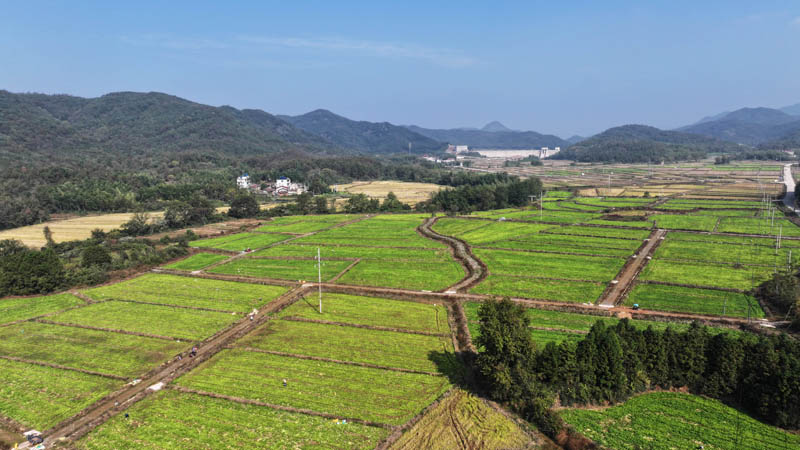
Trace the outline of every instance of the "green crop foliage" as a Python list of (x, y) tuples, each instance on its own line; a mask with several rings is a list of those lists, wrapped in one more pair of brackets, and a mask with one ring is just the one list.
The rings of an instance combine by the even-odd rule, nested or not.
[(45, 430), (70, 417), (122, 385), (122, 381), (77, 372), (0, 359), (0, 410), (3, 416), (9, 417), (29, 427), (41, 430)]
[(491, 222), (485, 226), (455, 236), (472, 245), (479, 245), (514, 237), (529, 235), (550, 227), (549, 225), (535, 224), (515, 222)]
[(287, 216), (274, 218), (262, 226), (256, 229), (256, 231), (269, 232), (276, 232), (301, 234), (323, 230), (338, 224), (358, 219), (362, 215), (335, 214), (337, 215), (322, 215), (316, 216), (312, 215), (302, 216)]
[(800, 236), (800, 227), (794, 225), (791, 221), (784, 219), (776, 219), (773, 221), (765, 218), (722, 217), (716, 231), (721, 232), (768, 235), (777, 236), (780, 232), (783, 236), (796, 237)]
[(670, 235), (658, 248), (654, 256), (659, 259), (686, 260), (717, 262), (725, 262), (733, 264), (753, 264), (773, 266), (787, 265), (790, 251), (792, 251), (792, 262), (796, 263), (800, 261), (800, 250), (785, 247), (777, 250), (773, 247), (757, 245), (734, 245), (711, 242), (687, 241), (673, 240)]
[(128, 302), (108, 301), (65, 312), (49, 317), (53, 321), (58, 323), (83, 325), (172, 337), (185, 340), (201, 340), (210, 336), (242, 317), (228, 313), (193, 310), (162, 305), (139, 304)]
[(259, 285), (255, 284), (158, 274), (146, 274), (133, 279), (115, 284), (87, 290), (83, 292), (92, 298), (99, 300), (118, 299), (142, 301), (170, 305), (198, 307), (237, 312), (248, 312), (255, 308), (260, 308), (287, 291), (286, 287)]
[(683, 261), (677, 261), (652, 259), (640, 274), (639, 279), (702, 286), (747, 290), (752, 288), (759, 283), (767, 279), (774, 270), (773, 268), (757, 266), (745, 266), (738, 268), (728, 264), (694, 263)]
[(623, 258), (616, 258), (539, 253), (531, 253), (497, 250), (478, 249), (473, 251), (488, 267), (491, 274), (516, 275), (531, 277), (544, 276), (554, 278), (607, 282), (615, 277), (625, 262)]
[(170, 269), (190, 271), (199, 270), (228, 258), (228, 256), (224, 255), (209, 253), (198, 253), (176, 262), (163, 267)]
[[(234, 349), (223, 351), (193, 371), (179, 378), (177, 384), (205, 391), (282, 405), (394, 425), (402, 425), (450, 387), (446, 377), (415, 374), (279, 356)], [(281, 384), (284, 378), (289, 384), (285, 387)]]
[(315, 243), (337, 245), (360, 245), (435, 248), (447, 247), (444, 243), (423, 237), (416, 232), (416, 229), (428, 215), (380, 215), (348, 225), (324, 231), (297, 240), (296, 243)]
[(465, 275), (463, 267), (455, 261), (439, 262), (393, 261), (361, 261), (341, 277), (338, 282), (344, 284), (375, 286), (419, 290), (439, 290), (444, 289), (462, 279)]
[(322, 259), (333, 258), (347, 258), (367, 260), (404, 260), (427, 261), (453, 261), (449, 249), (413, 249), (376, 247), (316, 245), (312, 244), (296, 244), (289, 243), (282, 245), (254, 252), (253, 257), (304, 257), (308, 258), (317, 256), (317, 249), (319, 248)]
[(690, 215), (679, 215), (657, 214), (650, 217), (652, 218), (658, 228), (691, 230), (704, 231), (712, 231), (717, 224), (718, 218), (714, 216)]
[[(705, 242), (711, 243), (734, 244), (749, 246), (753, 245), (766, 247), (774, 249), (777, 240), (773, 237), (764, 237), (736, 236), (717, 234), (706, 234), (675, 232), (668, 232), (668, 239), (674, 241)], [(800, 248), (800, 240), (792, 240), (789, 239), (781, 241), (781, 248), (785, 247)]]
[(584, 223), (596, 225), (613, 226), (619, 226), (649, 229), (653, 227), (653, 222), (649, 221), (641, 221), (619, 220), (612, 220), (594, 219)]
[(464, 233), (473, 230), (485, 227), (495, 222), (493, 222), (486, 220), (464, 219), (444, 217), (438, 220), (433, 226), (433, 230), (440, 234), (448, 236), (459, 236)]
[(650, 231), (644, 230), (636, 230), (598, 227), (576, 226), (560, 226), (547, 229), (547, 233), (566, 235), (593, 236), (604, 238), (614, 238), (638, 240), (642, 240), (646, 238), (650, 235)]
[[(211, 269), (210, 272), (224, 274), (292, 280), (317, 280), (318, 276), (317, 262), (313, 260), (290, 260), (255, 258), (241, 258)], [(328, 260), (323, 262), (321, 271), (323, 281), (329, 280), (345, 269), (353, 261), (340, 261)]]
[(20, 320), (24, 320), (68, 308), (85, 304), (84, 301), (70, 294), (58, 294), (48, 296), (20, 298), (12, 298), (0, 299), (0, 324), (8, 323)]
[(642, 395), (632, 398), (623, 404), (599, 411), (591, 410), (571, 409), (561, 412), (562, 417), (578, 431), (606, 448), (623, 449), (650, 448), (698, 448), (701, 444), (706, 448), (735, 449), (800, 448), (800, 437), (762, 423), (718, 401), (688, 394), (661, 392)]
[(0, 355), (11, 356), (127, 377), (138, 375), (160, 364), (185, 348), (186, 343), (100, 331), (39, 323), (22, 323), (6, 327), (0, 327)]
[(475, 293), (515, 297), (585, 303), (594, 303), (605, 289), (605, 285), (599, 283), (572, 281), (552, 280), (548, 279), (507, 276), (492, 274), (470, 291)]
[(285, 412), (266, 407), (237, 403), (231, 401), (167, 390), (147, 397), (126, 410), (131, 417), (127, 420), (120, 413), (76, 443), (76, 448), (90, 450), (151, 449), (245, 448), (260, 449), (331, 448), (365, 449), (372, 448), (389, 434), (389, 430), (352, 423), (339, 424), (334, 420), (298, 413)]
[(764, 313), (757, 301), (749, 295), (718, 290), (688, 288), (684, 287), (646, 284), (638, 284), (631, 292), (625, 301), (625, 305), (637, 304), (644, 309), (731, 316), (747, 317), (749, 304), (750, 316), (758, 318), (764, 317)]
[(277, 234), (245, 232), (216, 238), (206, 239), (193, 241), (189, 243), (192, 247), (199, 247), (214, 248), (233, 251), (243, 251), (248, 248), (252, 249), (256, 249), (292, 238), (292, 236), (287, 234)]
[(295, 317), (352, 324), (387, 327), (417, 331), (423, 331), (439, 333), (450, 333), (445, 306), (397, 300), (329, 293), (323, 293), (323, 314), (318, 313), (318, 300), (315, 295), (311, 295), (296, 302), (281, 312), (278, 317)]
[(238, 345), (266, 350), (327, 358), (343, 361), (355, 362), (430, 372), (436, 372), (438, 367), (449, 367), (454, 364), (453, 347), (450, 337), (431, 336), (324, 324), (281, 320), (275, 320), (269, 322), (244, 339), (239, 341)]

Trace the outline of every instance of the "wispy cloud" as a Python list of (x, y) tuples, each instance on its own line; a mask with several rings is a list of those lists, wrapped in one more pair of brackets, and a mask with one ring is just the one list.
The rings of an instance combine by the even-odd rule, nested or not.
[(477, 64), (479, 60), (452, 49), (427, 47), (409, 43), (386, 42), (340, 38), (313, 38), (240, 36), (236, 40), (246, 43), (270, 47), (297, 48), (312, 49), (321, 51), (357, 54), (379, 57), (422, 60), (438, 65), (450, 67), (463, 67)]
[(125, 43), (137, 46), (147, 46), (164, 48), (176, 50), (198, 50), (221, 49), (229, 48), (229, 44), (218, 40), (204, 38), (184, 37), (179, 37), (167, 34), (145, 34), (134, 36), (121, 36), (120, 40)]
[(478, 60), (457, 50), (431, 47), (410, 43), (387, 42), (331, 37), (308, 38), (290, 37), (240, 36), (224, 39), (213, 39), (193, 37), (184, 37), (167, 34), (145, 34), (134, 36), (121, 36), (120, 40), (126, 44), (138, 46), (160, 48), (179, 51), (228, 50), (235, 50), (240, 54), (248, 54), (256, 50), (305, 49), (312, 50), (327, 56), (331, 54), (346, 54), (385, 58), (404, 59), (424, 61), (439, 66), (459, 68), (479, 64)]

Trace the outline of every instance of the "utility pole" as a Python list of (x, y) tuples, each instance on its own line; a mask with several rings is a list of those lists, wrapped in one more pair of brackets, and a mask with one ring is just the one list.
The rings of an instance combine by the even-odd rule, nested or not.
[(319, 313), (322, 314), (322, 297), (321, 274), (321, 264), (322, 266), (321, 259), (320, 248), (318, 247), (317, 261), (318, 271), (318, 282), (319, 304)]

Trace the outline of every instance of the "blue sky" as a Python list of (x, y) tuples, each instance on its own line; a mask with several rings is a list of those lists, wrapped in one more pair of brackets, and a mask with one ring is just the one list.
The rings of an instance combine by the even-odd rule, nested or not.
[(115, 91), (161, 91), (207, 104), (262, 109), (272, 113), (298, 114), (324, 107), (351, 118), (439, 128), (479, 126), (496, 119), (510, 127), (562, 135), (595, 133), (609, 127), (629, 123), (644, 123), (668, 129), (696, 121), (702, 116), (745, 106), (779, 107), (800, 102), (800, 1), (535, 1), (516, 2), (425, 1), (421, 2), (344, 1), (136, 2), (3, 2), (0, 20), (0, 88), (16, 92), (64, 93), (92, 97)]

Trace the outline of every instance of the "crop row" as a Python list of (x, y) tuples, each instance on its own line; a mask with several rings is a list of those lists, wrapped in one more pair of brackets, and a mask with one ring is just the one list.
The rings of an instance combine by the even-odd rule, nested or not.
[[(209, 272), (222, 274), (292, 280), (317, 280), (318, 276), (317, 262), (313, 260), (292, 260), (257, 258), (240, 258), (209, 270)], [(321, 270), (323, 281), (329, 280), (344, 270), (353, 261), (323, 260)]]
[(58, 294), (48, 296), (20, 298), (12, 298), (0, 299), (0, 325), (16, 321), (29, 319), (34, 317), (68, 308), (85, 304), (84, 301), (70, 294)]
[(3, 415), (11, 418), (29, 427), (44, 430), (75, 414), (85, 407), (117, 388), (121, 383), (120, 381), (83, 373), (0, 359), (0, 410)]
[(323, 313), (318, 312), (318, 299), (314, 295), (297, 301), (280, 313), (279, 317), (293, 317), (361, 325), (376, 326), (418, 331), (441, 333), (449, 333), (446, 309), (441, 305), (435, 305), (420, 303), (332, 293), (323, 293)]
[(625, 305), (630, 306), (637, 304), (643, 309), (715, 315), (720, 315), (744, 317), (763, 317), (764, 313), (757, 301), (751, 296), (739, 293), (715, 290), (651, 284), (638, 284), (631, 292), (625, 301)]
[(795, 237), (800, 236), (800, 228), (790, 221), (785, 219), (776, 219), (773, 221), (765, 218), (722, 217), (716, 231), (721, 232), (769, 235), (777, 236), (779, 234), (786, 236)]
[(599, 283), (575, 281), (554, 280), (543, 278), (534, 278), (498, 275), (493, 273), (477, 286), (470, 291), (474, 293), (549, 300), (584, 303), (594, 303), (605, 289), (605, 285)]
[(325, 324), (282, 320), (272, 320), (238, 343), (240, 346), (309, 356), (428, 372), (436, 372), (439, 367), (451, 367), (453, 363), (453, 351), (452, 342), (449, 337), (432, 336)]
[(166, 390), (147, 397), (126, 410), (128, 417), (117, 415), (76, 443), (77, 449), (94, 450), (189, 448), (340, 448), (365, 449), (372, 448), (389, 434), (389, 430), (353, 423), (341, 424), (334, 420), (305, 414), (281, 411), (266, 407), (241, 403), (171, 390)]
[(441, 290), (456, 283), (465, 276), (464, 268), (454, 260), (438, 262), (398, 261), (386, 260), (361, 261), (341, 277), (337, 282), (346, 284), (398, 288), (420, 290)]
[[(674, 241), (702, 242), (726, 244), (735, 244), (747, 246), (762, 246), (774, 248), (776, 244), (776, 238), (772, 237), (733, 236), (732, 235), (691, 233), (681, 232), (669, 232), (667, 239)], [(800, 248), (800, 240), (787, 240), (781, 240), (781, 248)]]
[(287, 216), (274, 218), (255, 230), (266, 232), (277, 232), (303, 234), (322, 230), (344, 222), (355, 220), (361, 217), (360, 215), (333, 214), (331, 215), (321, 215)]
[[(789, 253), (793, 250), (789, 248), (776, 249), (764, 246), (757, 246), (741, 245), (733, 246), (725, 244), (709, 242), (696, 242), (673, 240), (669, 235), (666, 240), (660, 245), (655, 253), (654, 258), (681, 260), (689, 260), (715, 262), (725, 262), (738, 264), (785, 265), (789, 263)], [(800, 262), (800, 251), (796, 249), (792, 254), (792, 262)]]
[(579, 409), (564, 410), (561, 416), (578, 431), (606, 448), (623, 449), (648, 448), (734, 448), (738, 449), (793, 448), (800, 446), (800, 437), (762, 423), (718, 401), (688, 394), (661, 392), (633, 397), (623, 404), (599, 411)]
[(228, 256), (219, 254), (207, 253), (197, 253), (186, 258), (163, 267), (170, 269), (190, 271), (199, 270), (228, 258)]
[[(346, 365), (335, 363), (278, 356), (242, 350), (224, 350), (192, 372), (183, 376), (176, 381), (179, 385), (210, 392), (292, 407), (395, 425), (403, 424), (450, 387), (447, 378)], [(286, 386), (281, 382), (287, 380)]]
[(728, 264), (700, 263), (692, 263), (684, 261), (676, 261), (652, 259), (640, 274), (639, 279), (691, 285), (748, 290), (768, 278), (773, 271), (771, 267), (749, 266), (738, 267)]
[[(171, 305), (197, 307), (239, 312), (247, 312), (265, 305), (270, 301), (286, 292), (286, 287), (270, 286), (159, 274), (145, 274), (134, 279), (106, 286), (85, 290), (85, 294), (96, 300), (118, 299), (131, 300)], [(308, 266), (313, 266), (313, 262), (308, 262)]]
[(159, 364), (181, 351), (188, 344), (173, 341), (108, 332), (34, 322), (14, 325), (0, 328), (0, 355), (11, 356), (127, 377), (138, 375)]
[(160, 336), (167, 336), (185, 340), (203, 340), (229, 325), (241, 317), (227, 313), (194, 310), (163, 305), (140, 304), (120, 301), (109, 301), (89, 305), (85, 307), (71, 310), (49, 317), (51, 321), (64, 324), (74, 324), (141, 333)]
[(296, 243), (316, 243), (325, 244), (348, 245), (401, 246), (408, 247), (437, 248), (446, 247), (442, 243), (420, 236), (416, 231), (416, 227), (421, 224), (426, 216), (422, 215), (380, 215), (341, 227), (320, 232), (297, 240)]
[(639, 230), (623, 229), (599, 227), (579, 226), (574, 225), (570, 226), (566, 226), (554, 227), (546, 230), (547, 233), (567, 235), (595, 236), (602, 238), (616, 238), (625, 239), (642, 240), (648, 237), (651, 231), (646, 230)]
[[(322, 258), (347, 258), (367, 260), (406, 260), (429, 261), (450, 261), (452, 258), (448, 249), (426, 249), (418, 248), (414, 249), (400, 248), (330, 245), (296, 244), (287, 243), (287, 244), (261, 250), (253, 254), (253, 257), (297, 257), (316, 258), (318, 248)], [(402, 241), (397, 244), (402, 245)]]
[(492, 250), (476, 248), (474, 252), (488, 267), (491, 274), (518, 275), (532, 277), (544, 277), (607, 282), (614, 278), (625, 262), (626, 259), (602, 257), (519, 252), (499, 250)]
[(238, 251), (243, 251), (247, 249), (256, 249), (292, 238), (292, 235), (284, 234), (254, 233), (246, 232), (217, 238), (198, 240), (190, 242), (191, 247), (197, 247), (214, 248), (223, 250)]

